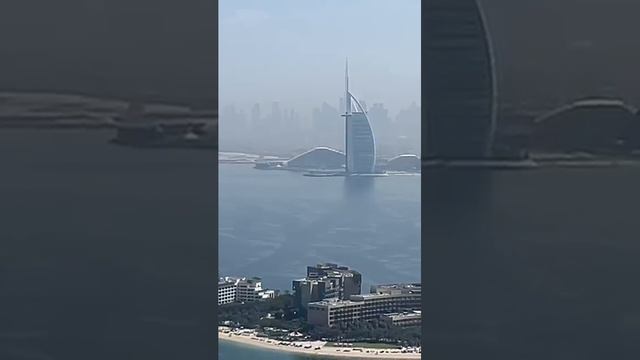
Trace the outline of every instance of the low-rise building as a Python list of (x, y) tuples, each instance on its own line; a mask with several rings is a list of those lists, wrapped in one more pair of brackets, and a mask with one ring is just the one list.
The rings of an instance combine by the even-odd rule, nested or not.
[(226, 277), (219, 280), (218, 285), (218, 305), (226, 304), (234, 302), (238, 302), (242, 303), (275, 298), (276, 292), (272, 290), (263, 289), (261, 279), (257, 277), (249, 278), (238, 278)]
[(271, 299), (275, 298), (278, 294), (275, 290), (263, 290), (259, 292), (258, 300), (264, 300)]
[(307, 321), (311, 324), (315, 325), (332, 327), (345, 322), (366, 321), (379, 319), (386, 314), (408, 312), (421, 309), (421, 292), (419, 284), (398, 284), (394, 285), (382, 285), (375, 288), (376, 293), (360, 295), (352, 295), (349, 300), (328, 299), (308, 304), (307, 317)]

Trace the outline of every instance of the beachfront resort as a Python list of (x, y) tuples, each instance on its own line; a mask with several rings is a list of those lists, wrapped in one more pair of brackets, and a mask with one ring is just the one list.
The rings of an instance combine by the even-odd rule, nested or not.
[[(292, 291), (265, 290), (256, 278), (224, 278), (219, 281), (219, 321), (218, 335), (220, 339), (285, 351), (328, 356), (391, 358), (419, 358), (421, 335), (421, 287), (419, 283), (384, 284), (371, 286), (368, 293), (362, 293), (362, 277), (359, 272), (336, 264), (320, 264), (308, 267), (305, 278), (292, 280)], [(246, 287), (248, 280), (252, 280), (252, 287)]]

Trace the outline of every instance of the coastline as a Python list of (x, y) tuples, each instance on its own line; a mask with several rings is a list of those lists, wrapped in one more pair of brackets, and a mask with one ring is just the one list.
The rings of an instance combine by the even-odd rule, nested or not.
[[(417, 359), (421, 358), (421, 353), (402, 353), (397, 349), (370, 349), (358, 347), (342, 348), (332, 347), (326, 346), (326, 342), (318, 341), (304, 341), (294, 342), (292, 343), (302, 345), (302, 347), (295, 347), (291, 345), (279, 345), (280, 341), (263, 338), (258, 338), (252, 333), (248, 332), (243, 335), (238, 332), (233, 332), (223, 333), (229, 329), (218, 329), (218, 339), (222, 341), (227, 341), (254, 347), (276, 351), (309, 356), (316, 356), (338, 358), (367, 359), (394, 359), (398, 360)], [(304, 348), (304, 346), (310, 346), (310, 348)], [(345, 353), (344, 350), (350, 350)], [(397, 351), (392, 353), (389, 351)]]
[[(518, 160), (464, 160), (456, 161), (422, 160), (422, 170), (474, 170), (485, 171), (489, 170), (508, 171), (528, 171), (554, 168), (577, 169), (603, 169), (629, 167), (640, 167), (640, 157), (636, 158), (627, 157), (619, 158), (611, 158), (576, 159), (566, 158), (534, 158), (522, 161)], [(224, 156), (219, 156), (218, 163), (223, 164), (256, 165), (260, 155), (236, 153), (220, 153)], [(314, 169), (302, 169), (278, 167), (257, 170), (269, 171), (275, 171), (306, 172), (305, 176), (323, 177), (344, 176), (341, 174), (335, 174), (330, 172), (313, 174)], [(387, 171), (384, 176), (421, 175), (421, 171)], [(229, 156), (224, 154), (233, 154), (236, 156)]]

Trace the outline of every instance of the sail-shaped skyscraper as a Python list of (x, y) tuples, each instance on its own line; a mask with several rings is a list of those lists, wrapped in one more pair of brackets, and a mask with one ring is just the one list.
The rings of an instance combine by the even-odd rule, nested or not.
[(484, 14), (478, 0), (428, 0), (423, 2), (425, 21), (423, 27), (423, 76), (426, 80), (423, 89), (426, 101), (425, 107), (426, 127), (426, 156), (453, 160), (460, 159), (486, 158), (490, 156), (496, 124), (497, 92), (493, 50)]
[(345, 116), (345, 142), (346, 164), (346, 171), (348, 175), (371, 174), (375, 172), (376, 154), (375, 140), (372, 128), (365, 109), (357, 99), (350, 93), (349, 86), (348, 59), (345, 66), (345, 113), (341, 116)]

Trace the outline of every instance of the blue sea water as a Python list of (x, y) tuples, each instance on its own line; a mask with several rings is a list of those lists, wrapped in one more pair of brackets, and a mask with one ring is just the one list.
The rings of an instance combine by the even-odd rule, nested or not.
[(331, 262), (346, 265), (360, 271), (363, 277), (363, 290), (368, 291), (369, 285), (378, 283), (420, 281), (420, 175), (400, 175), (372, 178), (319, 177), (306, 177), (298, 173), (283, 171), (264, 171), (253, 169), (250, 165), (220, 164), (219, 171), (219, 269), (221, 276), (262, 276), (264, 286), (284, 290), (291, 288), (291, 280), (305, 276), (306, 266), (322, 262)]
[(219, 360), (233, 359), (244, 360), (242, 359), (271, 360), (323, 360), (336, 359), (334, 358), (322, 357), (316, 356), (312, 357), (271, 350), (259, 349), (251, 346), (225, 341), (219, 341)]

